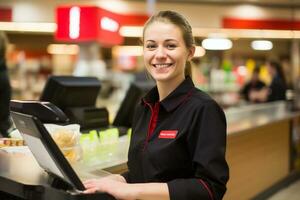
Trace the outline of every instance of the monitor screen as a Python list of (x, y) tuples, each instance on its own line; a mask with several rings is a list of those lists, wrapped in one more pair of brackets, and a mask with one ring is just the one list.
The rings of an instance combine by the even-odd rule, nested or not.
[(85, 77), (63, 76), (50, 76), (45, 86), (40, 99), (42, 101), (47, 101), (52, 103), (57, 106), (64, 111), (66, 108), (95, 106), (97, 97), (99, 93), (101, 87), (100, 82), (96, 77)]
[(132, 83), (127, 91), (125, 96), (121, 104), (114, 120), (113, 123), (114, 126), (124, 127), (128, 127), (128, 128), (132, 126), (132, 122), (134, 114), (135, 108), (137, 104), (140, 100), (144, 94), (144, 91), (139, 87), (135, 84)]
[(10, 112), (16, 127), (18, 129), (35, 158), (41, 167), (50, 174), (63, 180), (67, 183), (73, 188), (79, 190), (83, 190), (85, 189), (80, 179), (62, 153), (59, 148), (54, 141), (49, 133), (39, 119), (31, 115), (15, 112)]

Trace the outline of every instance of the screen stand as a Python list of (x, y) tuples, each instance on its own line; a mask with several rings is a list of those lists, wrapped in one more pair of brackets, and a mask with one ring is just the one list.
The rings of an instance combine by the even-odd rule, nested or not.
[(109, 116), (108, 111), (106, 108), (86, 107), (74, 107), (70, 108), (67, 108), (65, 111), (66, 115), (70, 118), (70, 122), (73, 123), (79, 123), (81, 127), (81, 129), (90, 129), (102, 127), (107, 127), (109, 124)]
[(73, 190), (73, 187), (68, 183), (59, 177), (50, 173), (47, 172), (49, 176), (49, 183), (51, 186), (52, 187), (58, 189), (67, 191), (68, 190)]

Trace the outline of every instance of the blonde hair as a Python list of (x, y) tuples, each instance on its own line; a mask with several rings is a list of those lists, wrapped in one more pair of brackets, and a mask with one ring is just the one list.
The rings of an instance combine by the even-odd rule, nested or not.
[[(176, 26), (181, 30), (183, 38), (185, 44), (187, 49), (189, 49), (195, 46), (195, 41), (192, 32), (192, 28), (187, 20), (180, 14), (174, 11), (172, 11), (166, 10), (168, 11), (161, 11), (149, 18), (147, 22), (145, 23), (143, 31), (143, 38), (145, 33), (145, 32), (149, 25), (155, 22), (165, 22), (170, 23)], [(185, 71), (185, 75), (188, 76), (192, 76), (191, 71), (191, 65), (190, 61), (187, 61), (186, 64)]]

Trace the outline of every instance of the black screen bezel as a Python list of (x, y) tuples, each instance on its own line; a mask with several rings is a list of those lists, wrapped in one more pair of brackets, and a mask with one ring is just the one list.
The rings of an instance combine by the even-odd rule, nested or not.
[[(39, 138), (52, 159), (56, 166), (64, 177), (63, 178), (57, 174), (46, 169), (45, 170), (52, 175), (56, 176), (62, 179), (71, 185), (76, 189), (82, 191), (86, 189), (80, 179), (59, 148), (45, 127), (40, 121), (39, 119), (31, 115), (15, 112), (11, 111), (11, 115), (15, 124), (16, 128), (18, 129), (21, 134), (27, 134)], [(29, 148), (31, 150), (30, 145)]]

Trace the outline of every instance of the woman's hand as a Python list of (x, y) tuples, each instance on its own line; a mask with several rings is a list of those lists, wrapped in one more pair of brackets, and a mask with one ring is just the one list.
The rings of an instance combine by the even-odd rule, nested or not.
[(132, 184), (128, 184), (122, 176), (118, 175), (111, 175), (104, 178), (98, 179), (93, 179), (84, 181), (84, 185), (86, 189), (84, 192), (85, 193), (105, 192), (113, 196), (119, 200), (134, 200), (138, 199), (145, 200), (170, 200), (168, 187), (166, 183), (148, 183)]
[(126, 183), (125, 179), (122, 176), (118, 175), (111, 175), (104, 178), (98, 179), (93, 179), (85, 181), (84, 180), (84, 185), (86, 189), (84, 192), (85, 193), (104, 192), (108, 193), (113, 196), (117, 199), (129, 200), (133, 200), (135, 199), (134, 194), (134, 187), (131, 187), (131, 185)]
[(107, 179), (109, 179), (121, 182), (126, 183), (126, 179), (122, 176), (118, 174), (111, 174), (111, 175), (104, 177)]

